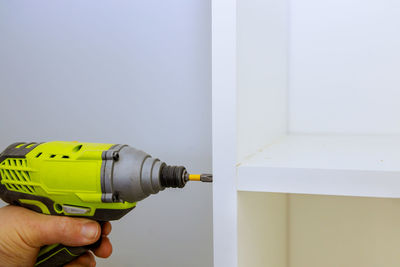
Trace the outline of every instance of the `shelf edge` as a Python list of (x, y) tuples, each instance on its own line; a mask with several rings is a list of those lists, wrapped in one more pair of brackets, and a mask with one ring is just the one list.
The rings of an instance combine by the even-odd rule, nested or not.
[(356, 196), (394, 198), (400, 198), (400, 172), (390, 171), (347, 170), (317, 169), (293, 168), (281, 168), (241, 166), (237, 168), (237, 191), (273, 192), (286, 193), (312, 194), (329, 195)]

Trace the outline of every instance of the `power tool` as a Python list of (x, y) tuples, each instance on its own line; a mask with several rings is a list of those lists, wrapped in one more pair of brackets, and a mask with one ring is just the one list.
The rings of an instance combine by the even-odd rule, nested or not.
[[(190, 180), (206, 182), (212, 182), (212, 174), (189, 174), (184, 166), (170, 166), (142, 151), (127, 145), (55, 141), (42, 143), (27, 143), (23, 142), (11, 144), (0, 155), (0, 197), (7, 203), (24, 207), (40, 213), (52, 215), (82, 217), (89, 218), (100, 222), (118, 220), (134, 208), (137, 202), (168, 187), (181, 188)], [(62, 266), (88, 251), (92, 246), (75, 247), (65, 246), (61, 244), (53, 244), (41, 248), (35, 266), (45, 267)]]

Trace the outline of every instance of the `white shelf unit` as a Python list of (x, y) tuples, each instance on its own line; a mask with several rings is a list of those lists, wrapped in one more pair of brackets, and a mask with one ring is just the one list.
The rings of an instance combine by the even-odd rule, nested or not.
[(237, 167), (237, 189), (241, 191), (284, 192), (307, 194), (319, 194), (378, 197), (400, 197), (400, 136), (352, 136), (318, 135), (289, 135), (269, 145), (243, 160)]
[(214, 267), (256, 266), (275, 267), (381, 267), (400, 266), (400, 115), (400, 48), (400, 3), (392, 0), (348, 1), (343, 0), (212, 0), (213, 68), (213, 113), (214, 201)]

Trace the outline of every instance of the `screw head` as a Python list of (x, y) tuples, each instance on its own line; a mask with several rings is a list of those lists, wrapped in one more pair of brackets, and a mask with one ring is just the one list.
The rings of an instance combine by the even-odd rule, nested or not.
[(118, 161), (119, 159), (119, 154), (116, 150), (115, 153), (114, 151), (112, 156), (114, 161)]

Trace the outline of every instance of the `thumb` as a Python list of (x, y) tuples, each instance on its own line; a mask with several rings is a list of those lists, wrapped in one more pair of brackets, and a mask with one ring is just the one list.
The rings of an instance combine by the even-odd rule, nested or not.
[(40, 247), (44, 245), (49, 245), (59, 243), (70, 246), (79, 246), (91, 244), (99, 239), (101, 232), (101, 227), (97, 222), (87, 219), (45, 215), (41, 214), (31, 214), (35, 216), (31, 219), (24, 231), (27, 243), (28, 241), (32, 247)]

